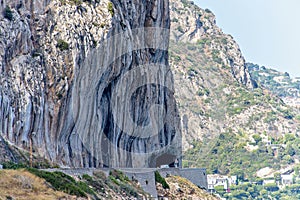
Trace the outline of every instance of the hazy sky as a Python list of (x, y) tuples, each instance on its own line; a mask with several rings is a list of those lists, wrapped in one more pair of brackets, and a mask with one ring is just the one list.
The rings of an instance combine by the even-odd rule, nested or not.
[(195, 0), (195, 3), (202, 8), (208, 8), (213, 11), (216, 16), (217, 25), (222, 28), (223, 32), (231, 34), (238, 43), (244, 56), (247, 61), (274, 68), (284, 72), (288, 72), (292, 76), (300, 76), (300, 0)]

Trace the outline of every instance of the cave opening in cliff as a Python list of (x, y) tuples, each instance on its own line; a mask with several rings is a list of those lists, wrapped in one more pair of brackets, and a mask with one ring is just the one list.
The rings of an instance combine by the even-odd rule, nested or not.
[(171, 167), (175, 167), (179, 166), (176, 164), (178, 164), (177, 160), (177, 156), (176, 156), (172, 154), (171, 154), (166, 153), (161, 155), (156, 158), (156, 168), (164, 167), (166, 166)]

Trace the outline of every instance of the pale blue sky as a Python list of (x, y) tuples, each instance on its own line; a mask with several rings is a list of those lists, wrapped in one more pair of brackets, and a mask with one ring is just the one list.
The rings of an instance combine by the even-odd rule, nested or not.
[(284, 72), (288, 72), (293, 76), (300, 76), (300, 0), (195, 0), (195, 3), (202, 8), (209, 8), (216, 16), (217, 25), (226, 33), (231, 34), (238, 43), (247, 61), (274, 68)]

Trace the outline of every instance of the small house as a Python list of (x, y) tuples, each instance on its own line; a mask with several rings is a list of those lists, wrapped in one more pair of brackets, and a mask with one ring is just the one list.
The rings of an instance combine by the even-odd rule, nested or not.
[(281, 184), (285, 186), (290, 185), (294, 184), (293, 183), (293, 175), (289, 174), (287, 175), (281, 175)]

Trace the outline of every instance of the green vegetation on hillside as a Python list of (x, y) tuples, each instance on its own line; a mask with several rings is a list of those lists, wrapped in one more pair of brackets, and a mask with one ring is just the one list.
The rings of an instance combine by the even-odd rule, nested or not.
[(70, 49), (69, 48), (69, 44), (65, 41), (63, 39), (59, 39), (57, 42), (57, 47), (62, 51)]
[[(226, 35), (217, 35), (205, 34), (196, 42), (170, 41), (170, 60), (175, 76), (175, 82), (180, 85), (175, 93), (181, 115), (186, 117), (183, 123), (183, 128), (186, 133), (191, 148), (184, 152), (183, 167), (206, 167), (209, 173), (213, 173), (238, 175), (240, 180), (256, 180), (255, 173), (262, 168), (269, 167), (276, 170), (294, 163), (298, 157), (294, 151), (300, 143), (298, 139), (285, 143), (284, 138), (297, 134), (300, 127), (298, 123), (300, 116), (294, 109), (285, 104), (283, 100), (265, 88), (260, 86), (256, 88), (249, 88), (238, 81), (233, 73), (232, 61), (235, 55), (231, 53), (235, 47), (230, 37)], [(272, 144), (279, 144), (278, 148), (267, 146), (266, 140), (271, 140)]]
[(155, 180), (157, 183), (161, 183), (163, 188), (166, 189), (170, 188), (170, 187), (164, 178), (162, 177), (158, 171), (155, 171)]
[[(295, 163), (295, 159), (299, 159), (300, 151), (300, 138), (299, 138), (292, 134), (287, 134), (283, 137), (277, 139), (272, 139), (273, 145), (268, 145), (262, 142), (258, 135), (254, 136), (256, 142), (252, 145), (257, 145), (257, 149), (250, 151), (245, 148), (248, 144), (253, 143), (249, 140), (247, 141), (243, 135), (237, 135), (230, 133), (222, 133), (215, 140), (208, 143), (194, 142), (194, 148), (188, 150), (185, 154), (184, 160), (189, 161), (197, 161), (192, 163), (192, 167), (206, 167), (208, 173), (213, 174), (215, 173), (220, 174), (224, 174), (237, 175), (240, 181), (244, 181), (249, 180), (254, 181), (258, 178), (254, 175), (258, 170), (265, 167), (269, 167), (275, 170), (279, 170), (282, 167)], [(202, 150), (208, 150), (205, 152)]]
[(27, 163), (22, 163), (4, 162), (3, 165), (4, 169), (25, 170), (41, 178), (47, 182), (54, 189), (72, 195), (79, 197), (83, 197), (91, 199), (108, 199), (106, 198), (113, 199), (115, 195), (124, 194), (129, 197), (133, 197), (137, 198), (148, 197), (148, 194), (134, 181), (130, 181), (128, 177), (122, 172), (118, 170), (114, 170), (110, 171), (108, 178), (103, 172), (99, 171), (94, 173), (92, 177), (86, 174), (81, 176), (79, 181), (68, 175), (62, 172), (58, 171), (51, 172), (34, 168), (28, 167)]
[(112, 2), (108, 2), (108, 3), (107, 7), (109, 12), (111, 15), (112, 17), (114, 14), (114, 7)]
[(289, 74), (286, 72), (280, 72), (276, 70), (257, 65), (258, 64), (247, 63), (246, 65), (253, 78), (254, 79), (258, 81), (261, 85), (267, 88), (275, 94), (281, 97), (299, 97), (300, 93), (300, 79), (295, 79), (291, 78)]
[(39, 177), (44, 179), (49, 183), (51, 184), (54, 189), (65, 192), (69, 194), (74, 195), (81, 197), (87, 197), (87, 194), (95, 195), (95, 192), (84, 182), (78, 181), (78, 182), (73, 178), (61, 172), (55, 171), (57, 172), (49, 172), (40, 170), (33, 168), (28, 168), (27, 170), (32, 173)]
[(283, 189), (279, 189), (279, 187), (274, 183), (272, 183), (264, 185), (259, 185), (248, 183), (247, 183), (239, 185), (231, 187), (231, 193), (225, 193), (223, 196), (227, 199), (231, 200), (232, 199), (262, 199), (272, 199), (270, 198), (279, 199), (294, 200), (299, 199), (300, 195), (300, 191), (298, 183), (287, 187)]

